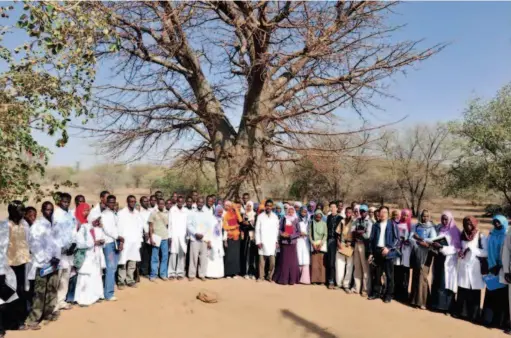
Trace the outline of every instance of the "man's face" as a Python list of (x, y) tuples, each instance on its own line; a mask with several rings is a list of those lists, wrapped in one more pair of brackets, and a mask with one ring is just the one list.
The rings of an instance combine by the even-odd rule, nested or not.
[(347, 209), (346, 211), (345, 209), (345, 214), (346, 218), (351, 218), (353, 215), (353, 211), (351, 209)]
[(198, 210), (202, 210), (202, 209), (204, 206), (204, 200), (203, 198), (199, 198), (197, 201), (197, 206)]
[(149, 207), (149, 202), (147, 197), (143, 197), (142, 199), (141, 197), (140, 203), (143, 208), (146, 209)]
[(171, 209), (172, 205), (172, 199), (171, 201), (170, 199), (166, 201), (166, 209), (169, 210)]
[(61, 198), (59, 205), (61, 209), (65, 210), (66, 211), (67, 211), (70, 205), (70, 199), (65, 197), (63, 198)]
[(248, 201), (249, 201), (250, 197), (249, 195), (245, 194), (242, 196), (242, 200), (245, 205)]
[(317, 222), (321, 221), (322, 217), (322, 215), (318, 213), (319, 214), (315, 214), (314, 218)]
[(115, 211), (116, 205), (117, 205), (116, 200), (115, 198), (109, 198), (107, 201), (107, 206), (110, 210)]
[(157, 204), (158, 208), (160, 211), (164, 211), (165, 209), (165, 201), (161, 199), (159, 200), (158, 200)]
[(194, 191), (193, 193), (192, 191), (192, 201), (197, 201), (198, 197), (198, 193)]
[(379, 213), (379, 216), (381, 220), (387, 220), (388, 218), (388, 210), (386, 208), (382, 208)]
[(31, 225), (35, 222), (36, 218), (36, 212), (33, 210), (29, 210), (29, 211), (25, 213), (25, 217), (24, 217), (28, 224)]
[(190, 209), (192, 207), (193, 203), (193, 202), (192, 198), (187, 198), (186, 201), (186, 207)]
[(102, 203), (106, 205), (109, 195), (108, 193), (106, 194), (101, 198), (100, 197), (101, 203)]
[(338, 210), (342, 210), (344, 206), (343, 207), (343, 202), (338, 202), (337, 208), (338, 206)]
[(177, 201), (177, 205), (180, 210), (183, 206), (183, 198), (178, 198)]
[(156, 200), (157, 199), (161, 199), (163, 197), (163, 193), (162, 192), (159, 192), (155, 193)]
[(52, 214), (53, 216), (54, 208), (52, 204), (49, 204), (45, 206), (45, 207), (42, 211), (44, 217), (51, 220)]
[(270, 214), (273, 208), (273, 203), (266, 203), (265, 206), (265, 212), (268, 214)]
[(211, 208), (211, 206), (212, 208), (214, 204), (214, 200), (213, 197), (209, 197), (207, 200), (207, 206)]
[(337, 209), (337, 205), (335, 204), (331, 204), (330, 206), (330, 210), (333, 215), (336, 215), (338, 210)]
[(136, 205), (136, 199), (134, 197), (130, 197), (127, 201), (129, 209), (131, 210), (135, 210), (134, 209)]
[(152, 196), (150, 199), (150, 203), (151, 207), (152, 207), (156, 206), (157, 202), (157, 200), (155, 196)]
[(362, 219), (365, 219), (367, 217), (368, 213), (368, 212), (364, 210), (360, 210), (360, 214)]

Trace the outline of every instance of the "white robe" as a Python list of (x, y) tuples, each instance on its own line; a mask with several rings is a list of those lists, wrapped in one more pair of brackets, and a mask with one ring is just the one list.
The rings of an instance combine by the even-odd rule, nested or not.
[(445, 279), (445, 288), (454, 292), (455, 294), (457, 291), (457, 264), (458, 252), (456, 248), (452, 244), (451, 236), (447, 233), (444, 233), (445, 237), (447, 240), (449, 245), (441, 248), (440, 251), (446, 258), (444, 263)]
[[(479, 240), (480, 234), (479, 232), (472, 241), (461, 241), (463, 253), (468, 247), (470, 249), (463, 258), (458, 258), (458, 286), (470, 290), (484, 290), (485, 284), (482, 278), (480, 261), (477, 257), (487, 257), (487, 238), (481, 234), (481, 240)], [(481, 249), (479, 246), (479, 241), (481, 245)]]
[(170, 254), (177, 254), (181, 251), (185, 253), (187, 252), (187, 245), (186, 241), (187, 229), (187, 223), (188, 215), (190, 211), (183, 206), (180, 210), (177, 206), (173, 206), (170, 210), (169, 214), (168, 231), (169, 239), (171, 239), (171, 244), (169, 250)]
[(211, 278), (224, 278), (224, 262), (223, 258), (225, 253), (224, 250), (223, 240), (227, 240), (227, 233), (223, 232), (222, 225), (222, 218), (218, 218), (217, 223), (213, 228), (210, 239), (211, 247), (208, 251), (208, 262), (206, 272), (206, 277)]
[(133, 261), (137, 262), (141, 261), (140, 250), (141, 244), (143, 240), (143, 219), (138, 210), (131, 211), (126, 207), (118, 212), (118, 222), (119, 236), (123, 237), (125, 241), (123, 249), (120, 254), (118, 265), (125, 265), (127, 261)]
[[(90, 305), (96, 302), (100, 299), (104, 298), (104, 292), (102, 280), (102, 262), (104, 259), (104, 255), (101, 246), (95, 246), (94, 238), (91, 233), (92, 226), (89, 224), (82, 224), (76, 236), (77, 244), (77, 249), (87, 249), (83, 264), (78, 272), (77, 282), (75, 292), (75, 301), (80, 305)], [(99, 228), (95, 228), (95, 234), (97, 233), (102, 234), (102, 231), (98, 231)], [(95, 240), (99, 240), (97, 236)]]
[(255, 231), (255, 237), (256, 245), (262, 244), (262, 248), (258, 250), (259, 255), (266, 256), (274, 256), (276, 252), (276, 244), (278, 240), (279, 232), (279, 220), (276, 214), (275, 215), (272, 211), (269, 215), (264, 212), (259, 215), (256, 222)]
[[(76, 243), (76, 219), (74, 215), (69, 212), (57, 207), (55, 210), (53, 217), (54, 225), (54, 230), (56, 234), (58, 243), (62, 249), (67, 249), (73, 244), (71, 243)], [(62, 255), (60, 262), (60, 268), (65, 269), (71, 269), (73, 262), (73, 255)]]
[(310, 259), (311, 247), (309, 238), (308, 234), (309, 223), (306, 217), (305, 220), (299, 222), (299, 228), (301, 233), (307, 234), (307, 237), (299, 237), (297, 240), (297, 247), (298, 261), (300, 266), (306, 265), (310, 265)]
[(16, 292), (17, 284), (16, 275), (8, 263), (7, 251), (8, 249), (10, 233), (9, 227), (8, 220), (0, 221), (0, 275), (5, 275), (6, 283), (14, 292), (12, 296), (9, 299), (5, 300), (0, 299), (0, 305), (5, 303), (9, 303), (19, 298), (18, 297)]

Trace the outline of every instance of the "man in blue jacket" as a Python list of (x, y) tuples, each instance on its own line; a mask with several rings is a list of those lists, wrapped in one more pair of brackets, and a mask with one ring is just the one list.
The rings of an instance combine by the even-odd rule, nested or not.
[[(394, 259), (401, 253), (397, 250), (398, 236), (397, 229), (389, 218), (389, 208), (385, 206), (379, 207), (380, 217), (380, 221), (373, 224), (371, 231), (368, 248), (369, 262), (373, 267), (372, 279), (373, 277), (372, 288), (368, 300), (373, 300), (382, 297), (385, 303), (390, 303), (392, 299), (394, 288), (393, 276), (394, 270)], [(385, 290), (383, 290), (381, 279), (383, 272), (385, 275)]]

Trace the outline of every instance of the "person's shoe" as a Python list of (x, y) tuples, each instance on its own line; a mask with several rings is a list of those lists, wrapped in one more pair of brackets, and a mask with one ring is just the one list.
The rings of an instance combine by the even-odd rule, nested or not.
[(265, 280), (263, 278), (259, 278), (258, 280), (257, 278), (257, 282), (262, 282)]
[(371, 295), (366, 299), (371, 300), (375, 300), (380, 298), (376, 295)]
[(385, 303), (391, 303), (392, 299), (391, 297), (385, 297), (383, 301)]
[(123, 290), (125, 287), (125, 285), (118, 285), (117, 288), (119, 290)]
[(37, 323), (30, 323), (32, 324), (27, 324), (26, 326), (28, 330), (34, 330), (34, 331), (42, 329), (41, 328), (41, 326)]
[(345, 293), (348, 294), (352, 294), (352, 290), (348, 288), (344, 288)]
[(177, 279), (179, 281), (183, 280), (185, 278), (182, 276), (178, 276)]
[(115, 296), (111, 297), (110, 299), (106, 299), (106, 301), (109, 301), (114, 302), (118, 300)]
[(206, 281), (206, 278), (204, 277), (199, 277), (199, 281), (200, 280), (204, 282)]
[(161, 280), (164, 281), (168, 281), (168, 278), (166, 277), (161, 277)]
[(170, 282), (171, 281), (173, 281), (177, 278), (173, 277), (169, 277)]
[(126, 285), (131, 288), (137, 288), (138, 287), (136, 283), (133, 283)]
[(249, 278), (250, 280), (250, 276), (249, 275), (245, 275), (244, 278), (248, 280)]
[(24, 331), (28, 330), (28, 327), (24, 324), (22, 324), (18, 326), (17, 329), (19, 331)]
[(191, 282), (194, 281), (195, 278), (190, 277), (187, 279)]
[(238, 276), (234, 276), (231, 278), (235, 279), (238, 279)]
[(335, 289), (335, 285), (333, 284), (329, 284), (328, 287), (328, 289), (332, 290)]
[(53, 322), (58, 320), (60, 316), (60, 311), (57, 311), (48, 316), (48, 321)]
[(511, 328), (509, 328), (503, 331), (506, 335), (511, 335)]

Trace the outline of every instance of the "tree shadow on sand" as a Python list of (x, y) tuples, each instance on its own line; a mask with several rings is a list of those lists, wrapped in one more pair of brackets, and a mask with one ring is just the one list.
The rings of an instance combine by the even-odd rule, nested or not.
[(283, 317), (292, 320), (296, 324), (306, 329), (309, 333), (317, 335), (318, 337), (329, 338), (341, 338), (329, 332), (325, 329), (312, 322), (309, 321), (289, 310), (285, 309), (281, 309), (281, 313)]

